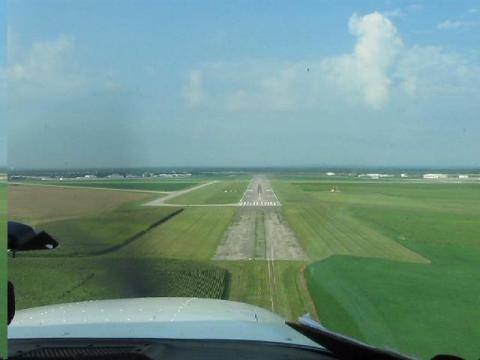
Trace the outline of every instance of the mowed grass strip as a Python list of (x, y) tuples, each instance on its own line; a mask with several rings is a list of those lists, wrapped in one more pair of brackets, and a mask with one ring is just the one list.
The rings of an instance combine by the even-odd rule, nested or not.
[(315, 315), (315, 309), (303, 282), (303, 272), (304, 262), (288, 261), (274, 261), (273, 270), (269, 274), (267, 261), (263, 260), (246, 261), (214, 261), (213, 263), (224, 269), (228, 270), (230, 278), (228, 285), (229, 300), (239, 301), (259, 306), (268, 310), (272, 311), (272, 298), (273, 300), (273, 311), (287, 319), (295, 320), (300, 316), (308, 312)]
[(199, 184), (199, 181), (173, 180), (97, 180), (91, 181), (87, 180), (77, 181), (72, 181), (69, 180), (65, 181), (44, 181), (39, 184), (44, 185), (68, 186), (77, 187), (81, 187), (104, 188), (111, 189), (134, 190), (156, 191), (163, 192), (176, 191), (189, 188)]
[[(370, 206), (392, 208), (404, 207), (408, 210), (421, 209), (427, 210), (464, 212), (474, 210), (480, 202), (480, 183), (409, 183), (409, 181), (392, 183), (378, 182), (362, 183), (362, 181), (345, 183), (325, 182), (299, 182), (287, 183), (279, 180), (278, 184), (281, 189), (286, 190), (283, 194), (287, 201), (297, 201), (301, 199), (308, 202), (317, 201), (330, 204), (340, 204), (352, 206)], [(334, 186), (338, 192), (332, 193), (331, 191)]]
[(319, 204), (308, 203), (298, 205), (284, 206), (284, 212), (285, 216), (298, 236), (303, 247), (310, 258), (319, 260), (337, 254), (384, 258), (402, 261), (407, 261), (423, 263), (429, 263), (428, 259), (401, 245), (394, 240), (380, 233), (373, 228), (350, 215), (342, 208)]
[(117, 256), (153, 257), (190, 259), (201, 260), (209, 260), (215, 253), (216, 249), (232, 219), (236, 209), (225, 207), (202, 207), (200, 208), (187, 208), (180, 214), (171, 220), (152, 230), (137, 240), (133, 243), (126, 246), (113, 255)]
[(151, 226), (165, 219), (173, 220), (169, 217), (181, 208), (170, 207), (162, 208), (131, 206), (124, 206), (113, 211), (100, 214), (96, 216), (89, 216), (78, 218), (49, 222), (38, 224), (36, 228), (46, 231), (59, 241), (60, 246), (53, 251), (48, 251), (28, 252), (19, 256), (81, 256), (102, 254), (115, 250), (128, 242), (137, 235), (145, 231), (152, 231)]
[[(350, 183), (350, 190), (340, 190), (340, 192), (331, 193), (332, 185), (323, 183), (300, 183), (277, 180), (274, 183), (277, 195), (283, 203), (283, 211), (287, 220), (296, 233), (302, 246), (310, 258), (314, 260), (320, 260), (336, 254), (381, 258), (422, 263), (428, 263), (429, 259), (402, 245), (393, 239), (379, 232), (373, 227), (352, 215), (348, 210), (360, 206), (378, 206), (378, 195), (376, 184), (357, 184), (363, 189), (357, 203), (349, 197), (354, 198), (359, 191)], [(389, 202), (390, 208), (393, 203)]]
[(24, 258), (14, 258), (9, 260), (10, 278), (15, 284), (17, 305), (18, 309), (44, 305), (92, 300), (140, 297), (157, 297), (168, 296), (222, 298), (225, 292), (226, 271), (206, 262), (198, 262), (186, 260), (176, 260), (156, 258), (112, 258), (108, 257), (72, 258)]
[(227, 204), (239, 202), (243, 195), (248, 184), (248, 181), (243, 180), (239, 181), (234, 180), (230, 181), (221, 181), (214, 183), (202, 188), (174, 198), (167, 202), (174, 204), (190, 204), (194, 205), (207, 204)]
[(74, 188), (53, 187), (29, 185), (16, 185), (8, 184), (8, 200), (9, 205), (8, 210), (10, 220), (24, 222), (30, 225), (35, 225), (43, 222), (95, 215), (111, 211), (125, 204), (135, 204), (144, 202), (157, 197), (156, 195), (144, 193), (119, 191), (108, 191)]

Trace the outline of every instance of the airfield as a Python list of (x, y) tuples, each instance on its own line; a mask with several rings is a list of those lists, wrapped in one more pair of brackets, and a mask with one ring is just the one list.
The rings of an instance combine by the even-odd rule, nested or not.
[(20, 308), (46, 304), (95, 299), (150, 296), (193, 296), (231, 299), (258, 305), (292, 320), (308, 311), (329, 328), (379, 346), (386, 346), (420, 358), (429, 358), (436, 353), (454, 353), (466, 357), (477, 355), (475, 345), (480, 333), (477, 314), (480, 295), (480, 277), (477, 272), (480, 259), (480, 181), (429, 181), (421, 179), (363, 179), (307, 174), (287, 173), (247, 174), (195, 176), (186, 179), (61, 181), (16, 182), (9, 185), (9, 215), (12, 220), (24, 221), (49, 232), (60, 240), (61, 247), (49, 253), (33, 252), (9, 260), (9, 276), (15, 283)]

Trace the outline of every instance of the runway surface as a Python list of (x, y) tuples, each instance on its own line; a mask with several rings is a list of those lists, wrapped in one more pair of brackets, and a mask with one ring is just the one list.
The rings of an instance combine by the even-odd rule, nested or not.
[(282, 206), (276, 195), (271, 185), (270, 181), (264, 176), (258, 175), (260, 176), (254, 176), (250, 182), (240, 202), (240, 206), (245, 207), (277, 207)]
[(281, 204), (274, 191), (269, 180), (264, 175), (256, 175), (251, 180), (240, 202), (240, 207), (234, 220), (227, 230), (223, 240), (217, 248), (214, 259), (221, 260), (250, 260), (255, 259), (270, 260), (306, 260), (307, 256), (298, 242), (295, 234), (283, 217), (281, 210)]

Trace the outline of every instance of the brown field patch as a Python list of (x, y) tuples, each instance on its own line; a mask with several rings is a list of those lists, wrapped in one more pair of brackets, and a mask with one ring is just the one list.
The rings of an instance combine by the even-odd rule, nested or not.
[(59, 220), (88, 215), (93, 215), (112, 210), (127, 203), (148, 200), (156, 197), (155, 195), (145, 193), (121, 191), (106, 191), (93, 189), (38, 186), (32, 185), (14, 185), (10, 184), (8, 187), (8, 211), (10, 220), (27, 222), (32, 225), (47, 221)]

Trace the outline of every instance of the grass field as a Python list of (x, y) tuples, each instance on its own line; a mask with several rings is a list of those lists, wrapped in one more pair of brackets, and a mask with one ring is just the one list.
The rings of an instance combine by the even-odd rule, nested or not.
[(296, 261), (276, 261), (271, 275), (276, 279), (271, 282), (268, 274), (267, 261), (251, 260), (253, 261), (216, 261), (215, 264), (227, 270), (230, 275), (229, 290), (228, 288), (229, 299), (254, 304), (279, 314), (288, 319), (296, 319), (307, 312), (312, 313), (315, 317), (315, 309), (313, 304), (310, 299), (303, 276), (303, 272), (304, 262)]
[[(475, 345), (480, 333), (477, 323), (480, 294), (478, 267), (480, 256), (480, 184), (342, 181), (330, 182), (312, 177), (296, 177), (291, 174), (287, 177), (272, 176), (273, 187), (283, 205), (282, 211), (311, 261), (274, 261), (269, 264), (264, 260), (217, 261), (211, 260), (237, 210), (233, 207), (185, 207), (182, 212), (158, 226), (148, 229), (150, 224), (172, 213), (177, 207), (143, 207), (139, 205), (157, 196), (149, 194), (69, 188), (52, 188), (29, 186), (11, 187), (10, 199), (16, 218), (28, 220), (56, 235), (63, 245), (49, 257), (22, 256), (9, 262), (11, 278), (16, 281), (20, 308), (36, 305), (91, 299), (142, 296), (195, 296), (225, 298), (251, 303), (274, 311), (287, 318), (294, 319), (306, 312), (316, 314), (327, 327), (379, 346), (384, 346), (426, 359), (437, 353), (454, 353), (469, 358), (477, 356)], [(170, 199), (175, 204), (226, 204), (240, 201), (249, 179), (234, 177)], [(255, 233), (263, 233), (261, 216), (255, 219)], [(53, 209), (30, 203), (28, 199), (55, 205)], [(147, 232), (131, 241), (127, 240), (146, 228)], [(330, 192), (334, 184), (339, 192)]]
[(477, 340), (480, 336), (477, 319), (480, 294), (480, 278), (477, 270), (480, 257), (480, 184), (346, 183), (336, 184), (340, 193), (330, 193), (333, 183), (276, 179), (274, 185), (284, 205), (285, 214), (300, 238), (308, 254), (318, 260), (307, 267), (305, 275), (321, 321), (328, 327), (376, 345), (389, 347), (422, 358), (429, 358), (438, 353), (454, 353), (470, 358), (478, 355)]
[(172, 215), (180, 208), (168, 207), (151, 208), (135, 206), (123, 206), (110, 212), (102, 213), (96, 216), (89, 216), (43, 223), (38, 225), (37, 228), (46, 231), (54, 237), (62, 240), (60, 245), (56, 251), (49, 252), (41, 251), (33, 253), (28, 253), (28, 257), (34, 255), (46, 256), (81, 256), (101, 254), (113, 251), (123, 246), (128, 246), (132, 238), (136, 235), (145, 231), (153, 224), (158, 222)]
[(239, 202), (248, 184), (248, 180), (232, 180), (228, 181), (220, 181), (195, 191), (177, 197), (168, 202), (175, 204), (226, 204)]
[(111, 256), (126, 256), (132, 254), (139, 258), (160, 257), (202, 260), (209, 260), (214, 254), (217, 246), (232, 218), (236, 209), (228, 208), (220, 208), (209, 207), (205, 208), (187, 208), (178, 216), (165, 224), (154, 229), (133, 243), (124, 247)]
[[(353, 195), (344, 191), (340, 193), (330, 193), (331, 185), (321, 183), (317, 184), (308, 183), (299, 185), (294, 183), (278, 181), (273, 184), (277, 190), (277, 194), (284, 205), (284, 213), (287, 219), (299, 237), (305, 250), (312, 259), (320, 260), (336, 254), (384, 258), (423, 263), (429, 263), (428, 259), (403, 246), (352, 215), (348, 210), (350, 206), (357, 206), (367, 201), (366, 192), (361, 192), (358, 196), (361, 202), (355, 203), (352, 199)], [(377, 199), (382, 196), (375, 193), (371, 204), (378, 206)]]
[[(36, 224), (36, 229), (45, 229), (59, 240), (60, 246), (52, 252), (41, 251), (18, 254), (17, 258), (9, 260), (9, 269), (18, 294), (18, 308), (54, 303), (92, 299), (144, 296), (192, 296), (222, 298), (226, 296), (225, 291), (228, 279), (226, 270), (212, 264), (208, 261), (196, 261), (192, 259), (209, 260), (233, 215), (234, 209), (206, 208), (203, 212), (193, 208), (183, 211), (158, 226), (148, 229), (152, 225), (182, 208), (174, 207), (144, 207), (139, 205), (157, 196), (149, 194), (37, 186), (19, 186), (10, 187), (10, 197), (15, 219), (27, 219)], [(55, 209), (43, 208), (38, 202), (45, 204), (55, 204)], [(28, 203), (27, 198), (37, 199), (35, 204)], [(139, 237), (134, 235), (149, 229)]]

